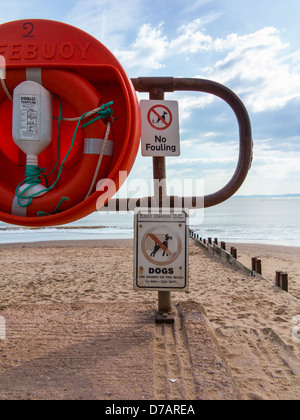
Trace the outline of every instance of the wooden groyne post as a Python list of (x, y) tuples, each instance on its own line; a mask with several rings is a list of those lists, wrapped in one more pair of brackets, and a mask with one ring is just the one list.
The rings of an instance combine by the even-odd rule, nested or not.
[(288, 274), (285, 272), (280, 271), (276, 271), (276, 275), (275, 279), (276, 285), (277, 286), (284, 290), (284, 291), (288, 292), (289, 288), (288, 283)]
[(261, 259), (260, 259), (256, 257), (252, 257), (251, 262), (252, 260), (252, 271), (254, 271), (259, 274), (262, 275), (262, 263)]

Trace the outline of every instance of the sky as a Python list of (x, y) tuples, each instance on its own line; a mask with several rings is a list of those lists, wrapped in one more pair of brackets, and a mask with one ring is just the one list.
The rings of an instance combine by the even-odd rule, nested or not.
[[(254, 157), (251, 171), (237, 195), (270, 194), (300, 194), (300, 51), (299, 0), (280, 1), (276, 0), (132, 0), (128, 2), (123, 0), (53, 0), (49, 2), (17, 0), (6, 1), (0, 0), (0, 23), (20, 19), (31, 18), (52, 19), (73, 25), (91, 34), (111, 50), (123, 66), (129, 77), (158, 76), (188, 77), (210, 79), (223, 84), (235, 92), (245, 104), (251, 120), (254, 145)], [(181, 157), (166, 158), (168, 180), (173, 194), (181, 194), (182, 184), (176, 180), (189, 179), (191, 186), (185, 185), (185, 194), (189, 196), (189, 189), (195, 189), (195, 185), (202, 185), (205, 193), (212, 193), (223, 187), (230, 179), (236, 167), (238, 156), (238, 128), (236, 119), (232, 111), (225, 102), (210, 95), (191, 92), (166, 94), (166, 100), (178, 100), (179, 106), (181, 149)], [(124, 193), (135, 194), (140, 178), (150, 182), (152, 175), (152, 160), (139, 152)], [(147, 99), (147, 95), (138, 94), (138, 99)]]

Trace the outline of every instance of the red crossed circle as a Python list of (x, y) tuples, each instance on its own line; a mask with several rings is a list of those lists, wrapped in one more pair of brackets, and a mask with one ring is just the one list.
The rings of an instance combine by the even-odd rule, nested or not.
[[(148, 112), (147, 118), (149, 123), (154, 129), (159, 130), (164, 130), (170, 127), (171, 124), (173, 119), (171, 111), (166, 106), (158, 104), (159, 105), (154, 105)], [(166, 110), (170, 117), (170, 118), (168, 123), (157, 110), (158, 108), (162, 108)], [(153, 116), (157, 119), (158, 123), (153, 123), (151, 116)], [(161, 121), (164, 125), (161, 127), (159, 127), (155, 124), (159, 124)]]

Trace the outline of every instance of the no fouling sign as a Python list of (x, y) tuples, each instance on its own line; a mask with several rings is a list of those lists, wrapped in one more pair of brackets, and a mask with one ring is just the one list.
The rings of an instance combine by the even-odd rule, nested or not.
[(179, 124), (178, 101), (147, 100), (143, 100), (140, 102), (142, 122), (142, 132), (141, 136), (142, 142), (142, 156), (180, 156), (180, 150)]

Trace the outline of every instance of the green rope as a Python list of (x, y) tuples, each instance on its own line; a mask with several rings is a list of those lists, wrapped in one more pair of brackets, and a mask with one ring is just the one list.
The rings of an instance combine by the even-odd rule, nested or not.
[[(40, 194), (42, 192), (37, 192), (37, 193), (26, 196), (25, 193), (34, 186), (42, 183), (42, 178), (45, 179), (48, 188), (48, 181), (45, 174), (46, 170), (45, 168), (41, 168), (35, 165), (25, 165), (25, 179), (17, 187), (15, 193), (18, 198), (17, 202), (19, 206), (24, 207), (28, 207), (32, 202), (34, 197)], [(19, 188), (25, 184), (29, 184), (23, 191), (19, 193)], [(26, 199), (26, 201), (20, 201)]]
[(109, 108), (113, 103), (113, 101), (111, 101), (106, 104), (101, 106), (99, 111), (97, 111), (98, 117), (95, 118), (84, 124), (83, 124), (81, 128), (84, 129), (84, 128), (100, 119), (104, 119), (109, 117), (112, 116), (113, 112), (113, 110)]
[[(31, 205), (34, 198), (50, 191), (56, 186), (59, 180), (65, 163), (73, 148), (79, 127), (82, 120), (89, 112), (84, 113), (79, 117), (72, 139), (70, 147), (65, 156), (59, 168), (57, 178), (49, 188), (47, 177), (51, 175), (55, 170), (57, 168), (60, 157), (60, 129), (62, 118), (62, 105), (59, 97), (57, 96), (60, 106), (58, 121), (58, 158), (54, 167), (50, 173), (46, 175), (46, 169), (35, 165), (25, 165), (25, 179), (16, 187), (15, 194), (17, 197), (18, 206), (23, 207), (27, 207)], [(82, 125), (82, 129), (100, 119), (106, 118), (112, 115), (113, 111), (110, 107), (113, 103), (113, 101), (101, 106), (99, 111), (97, 111), (98, 116), (92, 120)], [(31, 187), (42, 183), (43, 178), (46, 182), (46, 188), (42, 189), (42, 190), (32, 194), (24, 195)], [(57, 213), (61, 204), (69, 199), (68, 197), (63, 197), (56, 207), (55, 213)], [(19, 192), (19, 188), (25, 184), (29, 185), (21, 192)], [(38, 215), (48, 215), (46, 212), (38, 212)]]
[[(63, 202), (68, 201), (69, 199), (69, 197), (63, 197), (58, 204), (54, 212), (54, 214), (55, 214), (59, 213), (59, 209)], [(42, 216), (47, 216), (52, 214), (44, 212), (43, 211), (39, 211), (37, 214), (37, 216), (41, 217)]]

